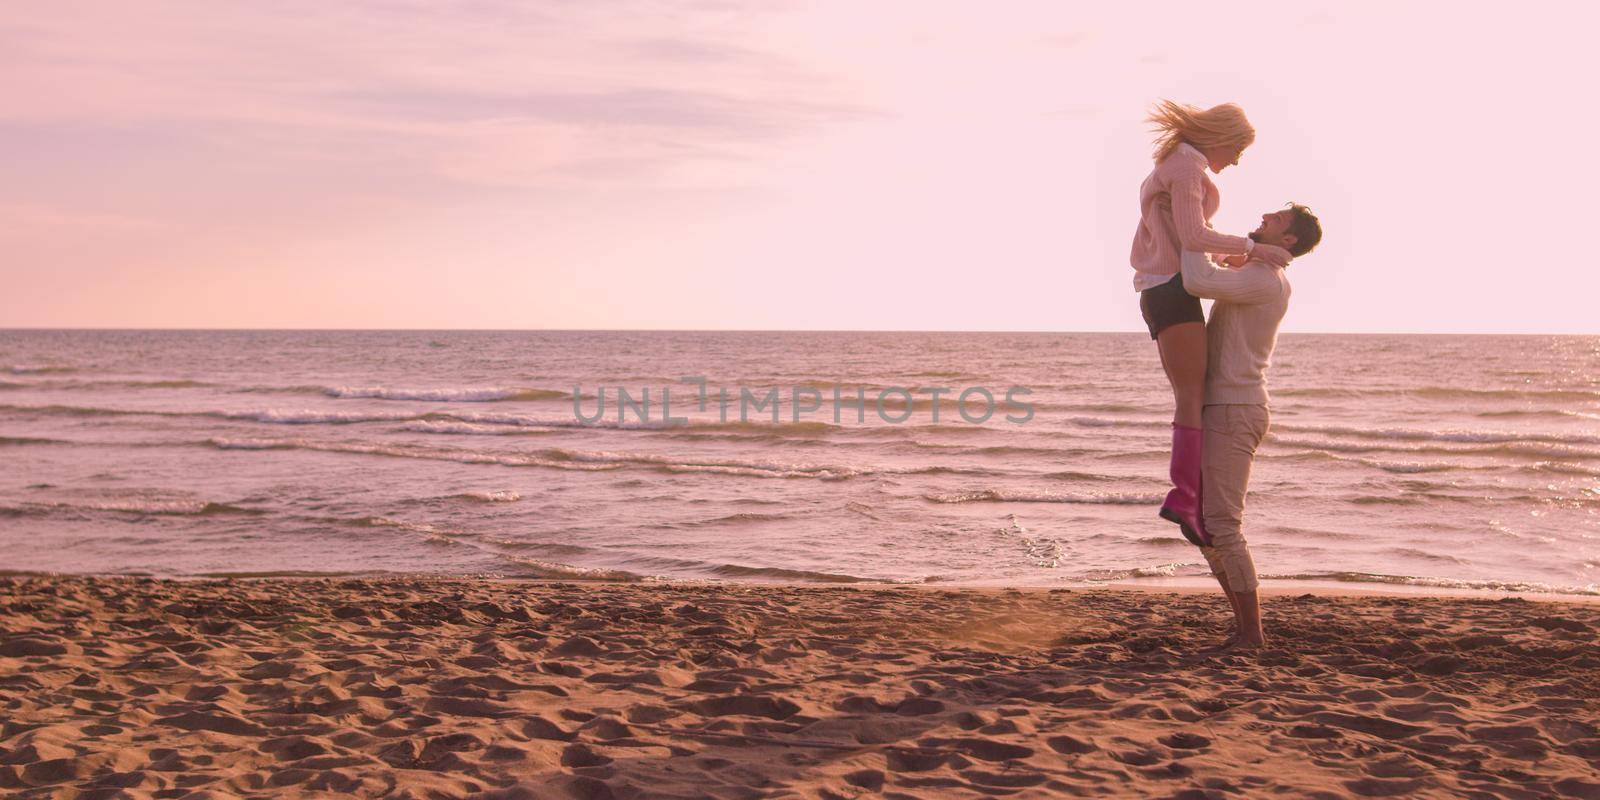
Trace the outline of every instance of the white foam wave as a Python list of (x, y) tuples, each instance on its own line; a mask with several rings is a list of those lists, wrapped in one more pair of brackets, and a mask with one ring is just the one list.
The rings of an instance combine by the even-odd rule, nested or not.
[(90, 499), (67, 502), (26, 503), (8, 509), (14, 513), (63, 511), (84, 511), (115, 512), (146, 515), (207, 515), (230, 514), (258, 514), (262, 512), (229, 504), (193, 499), (151, 498)]
[(449, 420), (428, 419), (430, 420), (419, 420), (399, 426), (398, 430), (410, 432), (447, 435), (495, 435), (500, 436), (509, 435), (530, 434), (535, 432), (523, 428)]
[(1173, 562), (1168, 563), (1121, 569), (1111, 569), (1093, 570), (1077, 576), (1081, 580), (1097, 582), (1109, 582), (1140, 578), (1159, 578), (1210, 574), (1203, 562)]
[(531, 577), (571, 580), (621, 581), (630, 582), (648, 580), (647, 576), (623, 570), (599, 567), (583, 567), (560, 563), (509, 555), (501, 555), (505, 561), (516, 566), (516, 574)]
[(1139, 505), (1163, 502), (1164, 495), (1148, 493), (1120, 492), (1075, 492), (1023, 491), (992, 489), (986, 489), (959, 493), (939, 493), (923, 495), (925, 499), (939, 503), (1006, 502), (1057, 503), (1099, 505)]
[(1600, 436), (1579, 434), (1544, 434), (1532, 432), (1454, 429), (1434, 430), (1407, 428), (1367, 428), (1331, 425), (1303, 425), (1287, 423), (1273, 425), (1277, 430), (1372, 439), (1414, 441), (1425, 441), (1486, 444), (1540, 442), (1555, 444), (1600, 444)]
[(491, 402), (509, 400), (529, 400), (556, 399), (568, 397), (568, 393), (554, 390), (489, 387), (401, 388), (397, 387), (373, 386), (359, 387), (342, 386), (324, 388), (323, 393), (331, 397), (346, 399), (357, 398), (442, 402)]
[(417, 415), (406, 412), (338, 412), (307, 409), (266, 409), (261, 411), (239, 412), (209, 412), (201, 415), (214, 415), (229, 419), (254, 421), (270, 424), (345, 424), (371, 422), (401, 421), (418, 419)]
[(1266, 574), (1259, 576), (1264, 579), (1374, 583), (1434, 588), (1503, 592), (1585, 595), (1600, 595), (1600, 585), (1590, 584), (1581, 586), (1519, 581), (1459, 579), (1454, 578), (1409, 576), (1356, 572), (1314, 572), (1278, 575)]
[(494, 503), (507, 502), (515, 502), (521, 500), (521, 495), (514, 491), (502, 490), (500, 491), (474, 491), (461, 493), (458, 497), (474, 501)]
[(862, 470), (845, 467), (816, 465), (794, 462), (684, 461), (667, 457), (636, 453), (609, 451), (579, 451), (554, 449), (547, 452), (556, 457), (583, 463), (630, 464), (653, 466), (669, 472), (703, 472), (760, 477), (804, 477), (828, 480), (841, 479), (863, 474)]
[(775, 423), (741, 422), (692, 422), (686, 425), (668, 424), (660, 420), (640, 421), (607, 420), (586, 422), (571, 417), (559, 418), (538, 417), (521, 414), (482, 412), (352, 411), (332, 411), (309, 408), (273, 408), (245, 411), (196, 410), (151, 410), (84, 406), (0, 404), (0, 409), (37, 413), (95, 416), (203, 417), (250, 421), (272, 424), (341, 424), (375, 422), (452, 422), (488, 426), (506, 426), (537, 429), (553, 429), (675, 431), (727, 430), (732, 431), (790, 431), (810, 433), (830, 431), (835, 427), (823, 422)]
[(1548, 442), (1456, 442), (1444, 440), (1408, 440), (1392, 441), (1377, 439), (1342, 440), (1335, 438), (1310, 438), (1274, 435), (1271, 439), (1272, 445), (1322, 451), (1357, 453), (1386, 452), (1423, 455), (1427, 454), (1477, 456), (1518, 456), (1530, 458), (1567, 458), (1590, 459), (1600, 458), (1600, 449), (1570, 444), (1559, 444)]
[(472, 464), (495, 464), (520, 467), (539, 467), (578, 471), (600, 471), (634, 467), (652, 468), (675, 473), (700, 472), (768, 478), (808, 478), (826, 480), (844, 479), (865, 473), (851, 468), (776, 462), (687, 462), (654, 455), (620, 452), (596, 452), (550, 449), (531, 454), (506, 454), (416, 446), (382, 445), (347, 442), (324, 442), (299, 438), (287, 439), (257, 438), (211, 438), (206, 443), (221, 450), (299, 450), (449, 461)]

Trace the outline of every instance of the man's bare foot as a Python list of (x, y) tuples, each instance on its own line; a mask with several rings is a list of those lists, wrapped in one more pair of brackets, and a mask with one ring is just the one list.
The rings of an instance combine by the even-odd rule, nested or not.
[(1231, 633), (1220, 643), (1202, 649), (1205, 652), (1217, 652), (1229, 649), (1235, 645), (1239, 639), (1238, 633)]

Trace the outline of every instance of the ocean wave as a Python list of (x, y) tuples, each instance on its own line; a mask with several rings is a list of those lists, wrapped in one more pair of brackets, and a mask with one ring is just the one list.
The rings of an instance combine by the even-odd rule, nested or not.
[(1117, 427), (1140, 428), (1153, 428), (1158, 429), (1170, 427), (1170, 422), (1155, 420), (1127, 419), (1088, 416), (1073, 416), (1063, 418), (1063, 421), (1078, 427), (1097, 428), (1113, 428)]
[(550, 555), (583, 555), (597, 552), (594, 548), (571, 544), (523, 540), (516, 540), (494, 537), (485, 537), (480, 540), (483, 544), (493, 547), (521, 551), (535, 551)]
[(9, 446), (41, 445), (72, 444), (70, 441), (38, 437), (18, 437), (0, 436), (0, 447)]
[(861, 426), (853, 424), (843, 428), (854, 435), (872, 438), (915, 439), (919, 436), (983, 436), (989, 433), (988, 426), (994, 424), (992, 419), (987, 425), (968, 424), (963, 421), (952, 422), (948, 421), (938, 424), (884, 424)]
[(697, 421), (684, 425), (658, 428), (660, 435), (667, 438), (689, 441), (762, 441), (775, 443), (786, 442), (818, 442), (828, 439), (830, 435), (848, 430), (845, 426), (816, 421), (786, 422), (702, 422)]
[[(971, 454), (983, 456), (1023, 456), (1059, 459), (1082, 452), (1075, 449), (1067, 449), (1047, 447), (1012, 445), (997, 445), (970, 449)], [(950, 445), (942, 445), (936, 449), (948, 449)]]
[(1142, 537), (1136, 540), (1137, 544), (1161, 547), (1188, 547), (1193, 545), (1186, 539), (1181, 537), (1171, 536), (1152, 536), (1148, 537)]
[(732, 564), (721, 564), (710, 568), (709, 572), (716, 576), (749, 580), (798, 581), (809, 583), (854, 583), (869, 582), (873, 579), (838, 573), (771, 567), (755, 567)]
[(1135, 413), (1166, 414), (1169, 409), (1162, 407), (1128, 404), (1124, 403), (1103, 403), (1082, 402), (1055, 405), (1049, 404), (1035, 404), (1038, 409), (1067, 409), (1085, 412)]
[(6, 371), (14, 375), (51, 374), (64, 374), (78, 372), (79, 368), (67, 365), (60, 365), (45, 364), (41, 365), (9, 365)]
[(1562, 461), (1549, 460), (1527, 463), (1505, 464), (1471, 464), (1449, 461), (1400, 462), (1358, 457), (1345, 456), (1323, 450), (1300, 450), (1292, 453), (1282, 454), (1265, 451), (1259, 457), (1292, 462), (1337, 462), (1357, 465), (1399, 475), (1406, 475), (1442, 472), (1461, 472), (1474, 473), (1504, 471), (1528, 473), (1536, 475), (1549, 474), (1561, 474), (1585, 476), (1600, 476), (1600, 467), (1593, 467)]
[[(526, 387), (392, 387), (379, 385), (365, 386), (306, 384), (258, 385), (238, 387), (231, 391), (244, 394), (293, 394), (318, 395), (338, 399), (373, 399), (403, 401), (482, 403), (487, 402), (554, 400), (570, 399), (571, 395), (568, 391)], [(593, 399), (588, 395), (584, 395), (585, 399)]]
[(619, 563), (630, 570), (640, 570), (653, 574), (664, 574), (692, 579), (763, 581), (837, 584), (848, 583), (922, 583), (922, 579), (888, 579), (872, 578), (845, 573), (774, 566), (760, 566), (659, 556), (634, 555), (622, 558)]
[[(690, 461), (638, 453), (549, 449), (530, 454), (505, 454), (399, 445), (382, 445), (346, 442), (322, 442), (297, 438), (292, 439), (213, 438), (205, 443), (222, 450), (300, 450), (447, 461), (470, 464), (494, 464), (516, 467), (540, 467), (580, 471), (600, 471), (627, 468), (646, 468), (675, 473), (712, 473), (754, 477), (838, 480), (865, 474), (863, 470), (844, 467), (778, 462)], [(923, 468), (917, 471), (939, 470), (942, 468)]]
[(1329, 387), (1275, 387), (1271, 390), (1274, 396), (1343, 399), (1361, 399), (1381, 397), (1417, 397), (1430, 399), (1459, 400), (1486, 400), (1505, 401), (1548, 400), (1566, 402), (1600, 402), (1600, 391), (1580, 389), (1475, 389), (1441, 386), (1346, 389)]
[(1065, 554), (1059, 541), (1051, 538), (1042, 538), (1034, 536), (1031, 531), (1022, 525), (1015, 514), (1010, 514), (1007, 527), (999, 530), (1001, 536), (1014, 540), (1022, 545), (1024, 558), (1037, 568), (1055, 568), (1059, 566)]
[(1136, 477), (1128, 476), (1116, 476), (1097, 473), (1067, 470), (1047, 473), (1041, 477), (1057, 480), (1081, 482), (1124, 482), (1141, 480), (1143, 476)]
[(1600, 459), (1600, 448), (1587, 447), (1577, 444), (1531, 441), (1511, 441), (1482, 443), (1445, 440), (1418, 440), (1396, 441), (1376, 440), (1349, 441), (1297, 438), (1274, 434), (1268, 439), (1271, 445), (1335, 452), (1360, 453), (1381, 452), (1489, 457), (1496, 456), (1514, 456), (1526, 458), (1557, 458)]
[(1556, 434), (1521, 431), (1488, 431), (1453, 429), (1435, 430), (1407, 428), (1370, 428), (1330, 425), (1305, 425), (1290, 423), (1273, 423), (1274, 430), (1369, 439), (1410, 441), (1449, 442), (1468, 444), (1491, 444), (1537, 442), (1568, 445), (1579, 444), (1600, 444), (1600, 435), (1570, 434)]
[(216, 386), (216, 384), (186, 379), (96, 379), (92, 380), (70, 379), (53, 379), (22, 382), (0, 382), (0, 388), (10, 389), (61, 390), (101, 389), (155, 389), (200, 388)]
[(796, 518), (795, 514), (783, 513), (739, 512), (709, 519), (682, 522), (664, 523), (662, 527), (682, 528), (706, 527), (719, 525), (767, 522), (788, 520)]
[[(578, 451), (562, 449), (550, 449), (545, 452), (550, 458), (581, 463), (647, 466), (669, 472), (704, 472), (761, 477), (800, 477), (836, 480), (865, 474), (866, 470), (837, 466), (813, 465), (797, 462), (691, 461), (655, 455), (612, 451)], [(947, 468), (921, 468), (907, 471), (921, 473), (932, 471), (943, 471)]]
[(478, 502), (497, 503), (516, 502), (522, 499), (520, 494), (514, 491), (505, 490), (497, 491), (476, 491), (459, 493), (451, 496), (452, 498)]
[(366, 577), (399, 574), (383, 570), (346, 571), (342, 570), (304, 570), (284, 569), (275, 570), (210, 571), (195, 573), (193, 577), (220, 579), (244, 579), (303, 578), (334, 578), (359, 576)]
[[(865, 416), (870, 420), (880, 406), (886, 412), (931, 411), (937, 406), (942, 416), (960, 419), (960, 393), (968, 388), (951, 384), (929, 385), (912, 384), (840, 383), (822, 380), (803, 380), (780, 384), (720, 387), (727, 390), (726, 403), (731, 410), (739, 407), (741, 389), (748, 389), (755, 400), (760, 401), (776, 389), (776, 404), (784, 417), (791, 413), (797, 390), (808, 390), (817, 394), (803, 396), (821, 402), (821, 409), (808, 413), (832, 415), (836, 404), (842, 418), (858, 418), (858, 407), (865, 409)], [(995, 416), (1018, 412), (1026, 404), (1038, 409), (1070, 409), (1078, 406), (1042, 404), (1023, 394), (1016, 403), (1007, 403), (1006, 387), (986, 387), (993, 399)], [(986, 409), (982, 394), (975, 393), (968, 396), (967, 411), (975, 415)], [(719, 386), (708, 386), (707, 402), (711, 408), (717, 404)], [(685, 393), (697, 400), (698, 388)], [(941, 390), (937, 402), (930, 391)], [(835, 405), (835, 387), (840, 391)]]
[(429, 523), (419, 523), (400, 520), (382, 516), (369, 516), (354, 518), (332, 518), (336, 521), (356, 527), (375, 528), (393, 528), (433, 536), (439, 536), (444, 533), (435, 526)]
[(954, 504), (976, 502), (1001, 502), (1056, 503), (1098, 505), (1139, 505), (1163, 502), (1165, 494), (1120, 492), (1079, 492), (1021, 491), (993, 489), (986, 489), (966, 492), (925, 494), (924, 498), (932, 502)]
[(235, 393), (248, 394), (309, 394), (316, 395), (323, 394), (330, 388), (322, 385), (298, 384), (296, 385), (255, 385), (238, 387), (231, 390)]
[(379, 515), (362, 517), (310, 516), (301, 518), (322, 525), (341, 525), (355, 528), (389, 530), (396, 530), (418, 535), (421, 541), (430, 545), (449, 547), (468, 544), (459, 539), (460, 533), (441, 529), (431, 523), (407, 521)]
[(506, 466), (534, 466), (585, 471), (593, 471), (622, 468), (623, 464), (586, 464), (531, 456), (494, 454), (471, 451), (442, 450), (423, 447), (332, 442), (320, 442), (302, 439), (234, 438), (213, 438), (206, 440), (206, 444), (221, 450), (263, 451), (268, 450), (296, 450), (446, 461), (470, 464), (498, 464)]
[(1464, 579), (1394, 575), (1347, 571), (1280, 574), (1262, 574), (1261, 579), (1391, 584), (1435, 588), (1506, 592), (1551, 594), (1600, 595), (1600, 586), (1590, 584), (1584, 586), (1483, 579)]
[(980, 377), (974, 374), (966, 372), (951, 370), (932, 370), (912, 373), (908, 373), (909, 377), (959, 378), (976, 379)]
[(1526, 470), (1592, 477), (1600, 477), (1600, 468), (1590, 467), (1567, 462), (1549, 461), (1544, 461), (1526, 466)]
[(180, 499), (129, 498), (98, 501), (90, 500), (67, 502), (27, 502), (16, 505), (0, 507), (0, 512), (10, 516), (43, 516), (61, 513), (84, 512), (109, 512), (159, 516), (261, 515), (267, 513), (262, 510), (211, 501)]
[(1475, 416), (1491, 418), (1575, 419), (1600, 420), (1600, 413), (1596, 413), (1563, 409), (1541, 409), (1533, 410), (1512, 409), (1478, 412)]
[(752, 421), (694, 421), (685, 425), (669, 424), (659, 420), (637, 421), (602, 420), (590, 423), (573, 418), (553, 418), (494, 412), (422, 412), (398, 410), (336, 411), (308, 408), (271, 408), (243, 411), (199, 410), (150, 410), (55, 404), (47, 405), (0, 404), (0, 410), (67, 416), (140, 416), (205, 418), (260, 422), (267, 424), (353, 424), (379, 422), (420, 423), (463, 423), (473, 425), (557, 429), (674, 431), (678, 430), (817, 433), (834, 430), (839, 427), (820, 421), (782, 422), (776, 423)]
[(1095, 582), (1112, 582), (1142, 578), (1158, 578), (1209, 575), (1209, 569), (1203, 561), (1198, 562), (1184, 561), (1120, 569), (1105, 569), (1089, 571), (1073, 576), (1080, 580)]
[(341, 386), (337, 387), (323, 387), (321, 392), (328, 396), (343, 399), (371, 399), (446, 402), (472, 402), (527, 401), (569, 399), (572, 394), (564, 391), (532, 388), (508, 388), (498, 387), (476, 388), (403, 388), (379, 386), (357, 387)]
[[(152, 410), (54, 404), (48, 405), (0, 404), (0, 410), (67, 416), (140, 416), (205, 418), (260, 422), (266, 424), (353, 424), (378, 422), (403, 423), (436, 423), (430, 427), (417, 427), (418, 432), (446, 432), (449, 423), (539, 429), (656, 431), (667, 434), (717, 432), (747, 435), (751, 438), (818, 438), (831, 433), (848, 431), (853, 434), (902, 436), (917, 431), (936, 430), (942, 433), (983, 433), (982, 426), (966, 425), (881, 426), (855, 427), (814, 420), (772, 422), (752, 420), (707, 421), (693, 420), (684, 424), (670, 424), (660, 419), (619, 421), (614, 419), (586, 422), (573, 417), (552, 418), (500, 412), (440, 411), (425, 412), (398, 410), (331, 411), (311, 408), (272, 408), (244, 411), (198, 410)], [(479, 428), (472, 433), (486, 433), (489, 428)], [(469, 430), (460, 427), (454, 433)]]
[(1396, 546), (1385, 549), (1384, 553), (1402, 558), (1423, 561), (1456, 565), (1465, 564), (1469, 562), (1448, 554), (1428, 551), (1410, 547)]
[(1421, 493), (1413, 493), (1409, 492), (1403, 494), (1359, 495), (1347, 500), (1351, 503), (1356, 505), (1399, 506), (1409, 506), (1422, 505), (1429, 502), (1432, 498)]
[(399, 412), (336, 412), (302, 409), (268, 409), (260, 411), (238, 412), (197, 412), (195, 416), (213, 416), (226, 419), (254, 421), (269, 424), (307, 425), (312, 424), (355, 424), (373, 422), (386, 422), (416, 419), (415, 415)]
[(495, 436), (518, 435), (533, 435), (547, 432), (537, 429), (439, 419), (424, 419), (410, 422), (398, 427), (398, 431), (444, 435), (490, 435)]
[(203, 418), (261, 422), (268, 424), (340, 424), (402, 421), (427, 418), (426, 415), (402, 412), (333, 412), (309, 409), (270, 409), (237, 412), (212, 410), (153, 410), (109, 408), (55, 404), (39, 406), (10, 404), (0, 406), (0, 410), (52, 415), (100, 417), (134, 417)]
[(510, 574), (515, 577), (567, 580), (632, 582), (646, 580), (647, 576), (624, 570), (600, 567), (584, 567), (517, 556), (502, 555), (501, 559), (515, 567)]

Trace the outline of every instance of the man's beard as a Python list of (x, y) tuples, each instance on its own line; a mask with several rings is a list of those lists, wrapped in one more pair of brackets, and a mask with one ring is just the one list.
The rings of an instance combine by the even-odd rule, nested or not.
[(1261, 234), (1258, 232), (1252, 232), (1247, 234), (1248, 238), (1257, 243), (1261, 243)]

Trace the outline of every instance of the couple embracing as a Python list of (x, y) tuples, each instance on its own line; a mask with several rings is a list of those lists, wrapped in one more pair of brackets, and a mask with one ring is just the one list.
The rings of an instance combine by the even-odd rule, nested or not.
[[(1212, 229), (1209, 222), (1221, 203), (1219, 193), (1206, 171), (1217, 173), (1236, 164), (1256, 134), (1240, 108), (1229, 103), (1204, 110), (1163, 100), (1149, 117), (1157, 132), (1154, 168), (1140, 188), (1141, 217), (1130, 254), (1141, 310), (1173, 391), (1176, 408), (1172, 428), (1171, 489), (1159, 514), (1178, 525), (1184, 536), (1199, 548), (1233, 608), (1235, 629), (1224, 648), (1247, 649), (1264, 645), (1255, 566), (1241, 529), (1246, 493), (1254, 455), (1270, 424), (1265, 375), (1291, 292), (1287, 271), (1291, 260), (1310, 252), (1322, 238), (1320, 223), (1307, 207), (1295, 204), (1263, 215), (1260, 226), (1247, 236), (1226, 235)], [(1215, 299), (1208, 323), (1200, 298)]]

